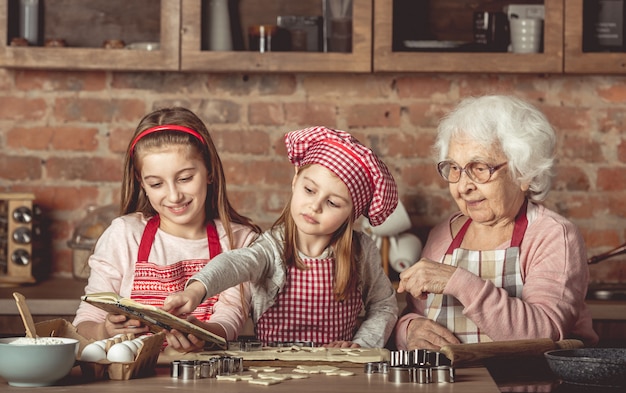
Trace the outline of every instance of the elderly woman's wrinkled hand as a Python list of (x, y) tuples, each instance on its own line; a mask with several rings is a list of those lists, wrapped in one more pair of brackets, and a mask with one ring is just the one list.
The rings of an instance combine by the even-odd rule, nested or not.
[(424, 258), (400, 274), (400, 281), (398, 289), (400, 293), (405, 291), (410, 293), (413, 297), (424, 300), (428, 293), (442, 293), (450, 278), (455, 271), (456, 267), (451, 266), (431, 261)]
[(439, 324), (427, 318), (415, 318), (409, 324), (407, 330), (407, 347), (409, 350), (416, 349), (425, 349), (438, 351), (442, 346), (450, 344), (457, 344), (461, 342), (458, 339), (451, 331)]

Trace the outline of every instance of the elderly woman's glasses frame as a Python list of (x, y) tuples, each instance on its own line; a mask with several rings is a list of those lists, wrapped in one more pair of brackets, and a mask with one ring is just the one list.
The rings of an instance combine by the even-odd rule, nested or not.
[(494, 173), (509, 162), (506, 162), (493, 166), (480, 161), (472, 161), (468, 163), (463, 168), (454, 161), (446, 160), (447, 161), (442, 161), (437, 164), (437, 170), (443, 179), (450, 183), (456, 183), (460, 181), (461, 175), (464, 171), (469, 179), (474, 182), (479, 184), (483, 184), (489, 181)]

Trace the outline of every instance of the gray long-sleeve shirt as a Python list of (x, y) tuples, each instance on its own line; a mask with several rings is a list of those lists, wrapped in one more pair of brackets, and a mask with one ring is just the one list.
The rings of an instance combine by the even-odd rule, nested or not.
[[(274, 230), (265, 232), (247, 248), (238, 249), (218, 255), (191, 279), (204, 284), (207, 289), (207, 296), (211, 296), (242, 282), (251, 281), (251, 310), (255, 326), (262, 314), (273, 305), (278, 294), (287, 282), (287, 270), (282, 258), (283, 231)], [(358, 262), (359, 272), (358, 284), (361, 291), (365, 314), (364, 318), (352, 341), (364, 347), (382, 348), (386, 343), (398, 318), (398, 307), (394, 288), (381, 266), (380, 252), (372, 240), (365, 234), (357, 232), (357, 237), (361, 244), (363, 252)], [(332, 253), (330, 248), (314, 260), (328, 258)]]

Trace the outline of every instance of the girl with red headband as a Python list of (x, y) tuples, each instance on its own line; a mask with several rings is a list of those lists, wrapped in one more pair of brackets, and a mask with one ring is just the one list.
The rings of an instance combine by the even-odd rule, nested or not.
[[(397, 319), (398, 308), (394, 290), (381, 265), (380, 253), (371, 239), (364, 234), (353, 230), (356, 219), (364, 214), (373, 226), (381, 224), (395, 209), (398, 199), (396, 184), (384, 163), (380, 161), (372, 151), (361, 144), (348, 133), (323, 127), (314, 127), (288, 133), (285, 138), (289, 158), (296, 171), (292, 181), (292, 195), (282, 214), (272, 227), (249, 247), (222, 254), (195, 275), (182, 293), (168, 297), (163, 308), (176, 314), (190, 312), (208, 296), (240, 282), (251, 281), (252, 299), (251, 307), (257, 338), (265, 344), (292, 342), (308, 342), (315, 346), (338, 347), (384, 347)], [(365, 319), (358, 325), (358, 316), (364, 310)]]
[[(260, 229), (247, 218), (236, 212), (227, 198), (224, 171), (216, 149), (205, 125), (194, 113), (184, 108), (177, 107), (157, 110), (145, 116), (140, 122), (130, 143), (126, 154), (121, 196), (121, 217), (115, 219), (99, 239), (89, 262), (91, 273), (85, 290), (87, 294), (101, 292), (113, 292), (140, 302), (160, 307), (169, 293), (182, 290), (187, 280), (221, 252), (246, 246), (260, 233)], [(250, 298), (248, 285), (227, 289), (218, 296), (207, 298), (190, 312), (206, 329), (227, 339), (234, 340), (248, 313), (245, 300)], [(109, 314), (84, 302), (79, 307), (74, 321), (79, 333), (85, 337), (100, 340), (122, 333), (143, 334), (149, 330), (137, 320), (128, 319), (121, 314)], [(169, 347), (182, 351), (188, 351), (204, 347), (202, 340), (173, 331), (166, 335)]]

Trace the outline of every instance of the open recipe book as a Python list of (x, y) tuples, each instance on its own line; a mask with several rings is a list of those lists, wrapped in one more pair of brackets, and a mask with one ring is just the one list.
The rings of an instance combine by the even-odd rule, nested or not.
[(168, 330), (175, 329), (186, 334), (191, 334), (209, 343), (212, 343), (222, 348), (227, 349), (227, 343), (225, 339), (202, 328), (186, 320), (151, 305), (142, 304), (131, 299), (122, 297), (115, 293), (111, 292), (101, 292), (81, 296), (81, 300), (100, 308), (111, 313), (123, 314), (131, 318), (140, 320), (150, 327), (151, 331), (156, 332), (163, 330)]

